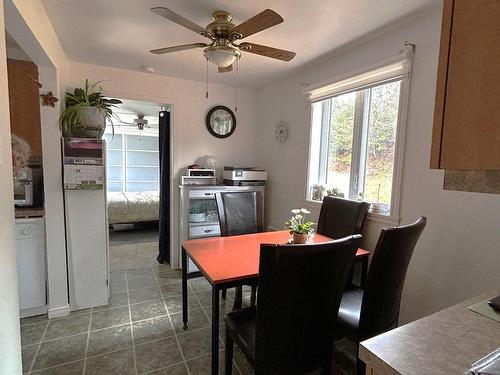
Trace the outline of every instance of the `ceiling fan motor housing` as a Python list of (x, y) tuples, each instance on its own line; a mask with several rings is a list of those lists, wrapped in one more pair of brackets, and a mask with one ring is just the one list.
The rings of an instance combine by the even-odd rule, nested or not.
[(223, 11), (215, 11), (213, 14), (213, 22), (207, 25), (206, 30), (215, 38), (224, 38), (226, 39), (229, 38), (230, 31), (236, 26), (231, 22), (232, 18), (231, 13)]

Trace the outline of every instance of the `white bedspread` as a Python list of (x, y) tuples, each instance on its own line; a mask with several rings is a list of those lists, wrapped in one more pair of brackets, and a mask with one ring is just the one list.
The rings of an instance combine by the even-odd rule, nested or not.
[(131, 223), (149, 221), (155, 221), (159, 219), (159, 191), (149, 191), (145, 192), (107, 192), (108, 206), (108, 224)]

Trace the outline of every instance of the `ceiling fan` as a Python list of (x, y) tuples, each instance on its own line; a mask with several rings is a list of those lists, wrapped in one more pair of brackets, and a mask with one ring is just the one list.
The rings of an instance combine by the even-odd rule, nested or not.
[(284, 21), (282, 17), (271, 9), (267, 9), (258, 14), (237, 26), (231, 22), (232, 18), (231, 13), (224, 11), (215, 11), (211, 22), (204, 28), (196, 24), (171, 10), (164, 7), (153, 7), (151, 11), (169, 20), (187, 28), (211, 40), (211, 43), (195, 43), (175, 46), (151, 50), (150, 52), (154, 54), (163, 54), (197, 48), (204, 48), (203, 52), (206, 59), (217, 66), (219, 73), (229, 72), (233, 70), (233, 63), (242, 56), (240, 51), (247, 52), (284, 61), (291, 61), (297, 53), (289, 51), (248, 42), (234, 43), (237, 41), (281, 23)]
[(150, 126), (148, 124), (148, 119), (147, 121), (144, 117), (146, 116), (144, 114), (138, 113), (137, 116), (138, 117), (132, 121), (134, 122), (125, 122), (120, 120), (119, 123), (121, 124), (135, 126), (139, 129), (137, 130), (144, 130), (144, 128), (150, 128)]

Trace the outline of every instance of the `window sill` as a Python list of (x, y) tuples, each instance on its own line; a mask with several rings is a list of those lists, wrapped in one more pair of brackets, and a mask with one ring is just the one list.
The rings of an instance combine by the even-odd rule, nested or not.
[[(396, 216), (392, 216), (388, 214), (387, 215), (383, 214), (369, 212), (367, 218), (369, 221), (373, 221), (381, 223), (388, 225), (395, 226), (399, 225), (400, 222), (400, 218)], [(303, 203), (305, 208), (309, 208), (315, 210), (320, 210), (322, 202), (306, 199)]]

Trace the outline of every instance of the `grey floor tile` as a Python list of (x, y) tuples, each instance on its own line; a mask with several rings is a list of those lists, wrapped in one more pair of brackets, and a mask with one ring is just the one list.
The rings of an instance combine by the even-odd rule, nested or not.
[(131, 304), (148, 301), (159, 299), (161, 298), (160, 288), (156, 287), (151, 287), (153, 288), (136, 289), (132, 290), (129, 291), (129, 296), (130, 302)]
[(129, 280), (128, 281), (128, 288), (129, 290), (138, 289), (142, 289), (146, 288), (157, 287), (158, 285), (156, 280), (152, 273), (150, 277), (140, 277)]
[(38, 343), (41, 341), (44, 332), (46, 327), (47, 327), (48, 321), (46, 322), (34, 324), (24, 325), (21, 326), (21, 342), (23, 346)]
[(126, 272), (123, 270), (116, 270), (110, 272), (110, 279), (111, 281), (120, 280), (125, 280), (126, 276)]
[(110, 309), (102, 311), (97, 311), (93, 313), (92, 318), (91, 326), (91, 330), (95, 330), (123, 324), (129, 323), (130, 319), (129, 314), (129, 310), (128, 306), (124, 306)]
[(161, 369), (170, 365), (178, 363), (182, 361), (182, 356), (174, 337), (170, 337), (168, 338), (150, 343), (139, 345), (135, 348), (136, 352), (137, 366), (138, 373), (142, 373), (159, 369)]
[(21, 326), (29, 324), (46, 322), (48, 321), (48, 317), (47, 313), (42, 315), (35, 316), (31, 317), (23, 318), (20, 320)]
[(83, 373), (83, 369), (84, 363), (82, 359), (78, 361), (74, 362), (53, 367), (43, 370), (35, 371), (30, 374), (37, 375), (80, 375)]
[(124, 350), (97, 356), (87, 358), (85, 375), (135, 375), (135, 367), (133, 349), (129, 348)]
[(123, 292), (127, 290), (126, 281), (125, 279), (120, 279), (116, 280), (111, 280), (110, 283), (110, 288), (111, 294), (122, 292)]
[(25, 373), (29, 371), (34, 359), (36, 352), (38, 348), (38, 344), (34, 344), (34, 345), (23, 346), (22, 349), (22, 363), (23, 373)]
[(242, 351), (236, 346), (238, 345), (234, 345), (234, 352), (233, 357), (234, 361), (238, 367), (242, 375), (253, 375), (254, 373), (252, 366), (250, 365)]
[(171, 284), (161, 285), (160, 288), (161, 292), (163, 296), (164, 297), (177, 296), (182, 295), (182, 292), (181, 283), (169, 283)]
[(139, 322), (136, 322), (132, 324), (133, 329), (134, 341), (136, 345), (153, 341), (163, 338), (172, 336), (174, 333), (170, 320), (168, 316), (163, 316)]
[(188, 282), (191, 287), (195, 292), (198, 291), (211, 290), (212, 288), (208, 281), (203, 277), (199, 277), (201, 278), (192, 279), (188, 281)]
[(34, 370), (42, 369), (78, 360), (84, 358), (88, 334), (80, 334), (82, 335), (73, 336), (52, 341), (44, 342), (41, 345), (33, 367)]
[[(185, 363), (184, 362), (164, 368), (163, 369), (148, 373), (148, 375), (188, 375), (188, 374)], [(192, 373), (192, 375), (197, 375), (196, 373)]]
[(176, 271), (173, 272), (156, 274), (156, 277), (160, 285), (166, 285), (176, 283), (180, 283), (182, 279), (182, 274), (179, 272), (174, 272)]
[(127, 280), (131, 280), (135, 278), (153, 277), (154, 276), (152, 268), (148, 267), (147, 267), (142, 268), (126, 269)]
[[(231, 302), (229, 303), (225, 303), (220, 305), (219, 314), (219, 320), (222, 322), (224, 318), (228, 313), (232, 311), (233, 307), (233, 303)], [(212, 309), (211, 305), (209, 306), (203, 306), (203, 309), (209, 318), (210, 322), (211, 320), (212, 313)], [(245, 306), (247, 305), (242, 305)]]
[[(200, 302), (201, 306), (211, 306), (212, 302), (212, 292), (213, 291), (210, 290), (206, 291), (201, 291), (195, 292), (195, 293), (198, 298)], [(220, 297), (220, 305), (225, 304), (232, 305), (233, 303), (233, 297), (232, 297), (229, 292), (225, 299), (222, 299), (222, 297)]]
[(87, 356), (90, 356), (107, 353), (132, 346), (132, 337), (130, 324), (126, 324), (126, 325), (90, 332)]
[[(177, 337), (185, 358), (186, 360), (206, 354), (211, 353), (211, 327), (202, 329), (177, 335)], [(222, 348), (222, 343), (219, 339), (219, 347)]]
[(202, 310), (193, 310), (189, 311), (188, 318), (188, 330), (183, 330), (182, 313), (171, 314), (172, 323), (175, 331), (178, 333), (183, 333), (192, 330), (208, 327), (210, 323)]
[[(191, 374), (202, 375), (211, 375), (211, 353), (203, 356), (193, 359), (187, 361), (187, 364), (191, 373)], [(220, 350), (219, 355), (219, 374), (225, 374), (225, 352)], [(232, 375), (239, 375), (240, 373), (233, 361), (233, 370)]]
[(54, 319), (50, 320), (44, 337), (44, 341), (51, 340), (57, 338), (69, 336), (88, 332), (90, 320), (90, 314), (85, 313), (85, 314), (76, 315), (72, 315), (66, 318)]
[(167, 313), (164, 302), (160, 298), (160, 300), (149, 301), (136, 304), (130, 306), (132, 321), (137, 321), (151, 318), (159, 316), (166, 315)]
[[(164, 298), (167, 309), (169, 314), (173, 314), (182, 311), (182, 296), (173, 296), (169, 297)], [(188, 308), (189, 310), (198, 309), (201, 307), (196, 297), (192, 293), (188, 293)]]
[(111, 308), (117, 307), (124, 306), (128, 305), (128, 294), (125, 290), (124, 292), (119, 292), (111, 294), (107, 305), (99, 306), (94, 308), (94, 311), (98, 311), (105, 310)]

